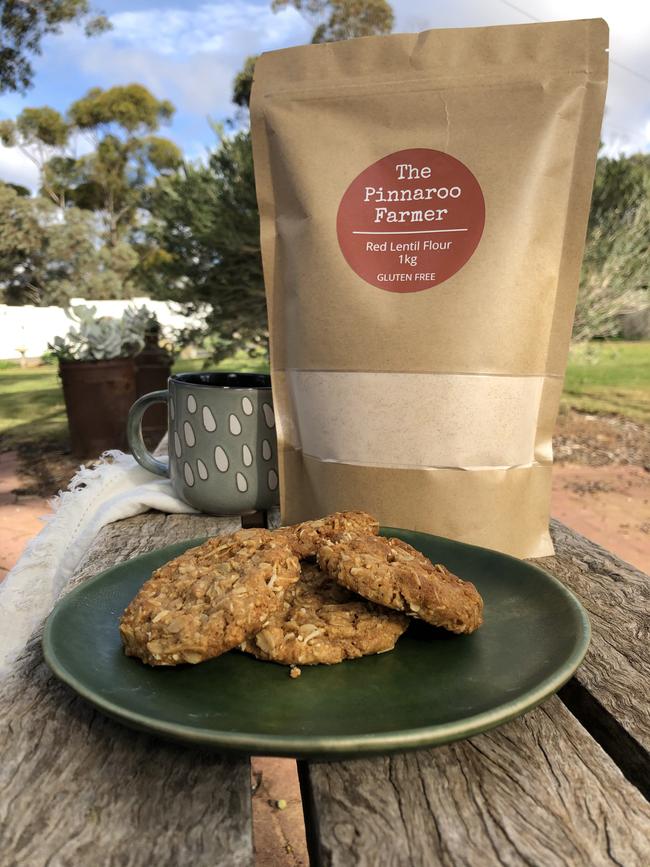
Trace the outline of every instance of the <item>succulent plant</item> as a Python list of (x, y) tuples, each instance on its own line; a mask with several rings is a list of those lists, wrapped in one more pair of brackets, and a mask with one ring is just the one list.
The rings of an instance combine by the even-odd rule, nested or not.
[(61, 360), (106, 360), (133, 356), (143, 348), (147, 332), (158, 325), (156, 315), (144, 307), (128, 307), (120, 319), (106, 316), (97, 317), (97, 308), (78, 305), (65, 313), (76, 323), (64, 337), (58, 336), (47, 347)]

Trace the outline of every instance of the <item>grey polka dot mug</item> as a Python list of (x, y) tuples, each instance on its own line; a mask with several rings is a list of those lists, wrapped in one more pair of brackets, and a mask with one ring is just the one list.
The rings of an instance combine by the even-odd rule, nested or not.
[[(153, 392), (138, 399), (130, 409), (127, 428), (128, 442), (135, 459), (146, 469), (156, 474), (170, 477), (176, 494), (187, 503), (202, 512), (219, 515), (237, 515), (256, 510), (267, 510), (279, 503), (276, 436), (270, 376), (261, 374), (214, 372), (180, 373), (169, 377), (167, 390)], [(169, 459), (166, 463), (157, 459), (146, 449), (142, 436), (142, 418), (147, 407), (156, 402), (168, 402)]]

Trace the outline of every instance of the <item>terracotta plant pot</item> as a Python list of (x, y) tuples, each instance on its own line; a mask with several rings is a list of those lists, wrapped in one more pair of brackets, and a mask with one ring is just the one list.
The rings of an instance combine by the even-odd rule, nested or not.
[(59, 366), (67, 412), (72, 453), (78, 457), (94, 458), (107, 449), (126, 449), (126, 423), (129, 409), (136, 398), (136, 372), (133, 358), (120, 358), (104, 361), (60, 361)]

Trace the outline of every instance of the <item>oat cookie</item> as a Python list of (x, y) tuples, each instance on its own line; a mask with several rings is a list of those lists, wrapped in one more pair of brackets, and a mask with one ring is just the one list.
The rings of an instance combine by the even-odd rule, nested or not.
[(407, 629), (408, 621), (405, 616), (367, 602), (340, 586), (314, 564), (302, 563), (302, 578), (287, 590), (282, 608), (270, 617), (268, 624), (256, 635), (243, 643), (241, 649), (261, 659), (273, 661), (288, 665), (334, 664), (343, 660), (391, 650), (398, 638)]
[(336, 536), (375, 535), (379, 532), (379, 523), (374, 517), (367, 513), (360, 511), (337, 512), (320, 519), (280, 528), (273, 533), (278, 537), (285, 538), (289, 543), (298, 557), (303, 558), (316, 556), (317, 550), (322, 541)]
[(126, 653), (154, 666), (201, 662), (226, 652), (260, 630), (271, 614), (281, 606), (284, 590), (300, 577), (299, 562), (288, 547), (266, 530), (243, 530), (226, 537), (216, 537), (184, 553), (155, 571), (126, 609), (120, 623), (120, 632)]
[(456, 633), (472, 633), (482, 624), (483, 600), (473, 584), (462, 580), (440, 565), (434, 565), (420, 552), (401, 540), (381, 537), (359, 537), (347, 540), (323, 541), (318, 553), (318, 561), (321, 567), (345, 587), (374, 602), (401, 611)]

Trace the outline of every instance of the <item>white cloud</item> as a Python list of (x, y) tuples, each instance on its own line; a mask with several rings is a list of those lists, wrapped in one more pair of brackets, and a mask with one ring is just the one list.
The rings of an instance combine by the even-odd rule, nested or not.
[(603, 134), (604, 146), (602, 150), (603, 155), (611, 157), (615, 157), (622, 154), (629, 155), (636, 153), (650, 151), (650, 119), (645, 124), (634, 133), (612, 127), (608, 127), (606, 120)]
[(295, 9), (289, 8), (274, 14), (268, 6), (244, 2), (224, 2), (220, 3), (205, 3), (193, 8), (157, 8), (117, 13), (111, 16), (112, 30), (109, 37), (118, 46), (129, 46), (165, 56), (190, 56), (206, 52), (224, 51), (229, 54), (239, 49), (242, 56), (253, 53), (263, 44), (265, 49), (291, 44), (292, 40), (304, 41), (310, 30)]
[[(200, 54), (191, 58), (175, 57), (162, 57), (152, 52), (138, 50), (134, 48), (119, 48), (103, 45), (79, 58), (80, 68), (98, 85), (105, 86), (136, 81), (145, 85), (160, 98), (168, 98), (185, 112), (219, 116), (231, 110), (231, 94), (234, 75), (232, 65), (218, 55)], [(119, 69), (119, 80), (114, 72)]]
[(10, 183), (18, 184), (26, 187), (35, 192), (39, 185), (39, 174), (36, 166), (17, 148), (8, 148), (0, 145), (0, 180)]
[(110, 16), (113, 29), (99, 39), (86, 40), (77, 28), (66, 27), (62, 36), (51, 43), (51, 57), (56, 52), (61, 59), (73, 57), (75, 65), (94, 84), (105, 86), (136, 81), (144, 84), (160, 98), (169, 98), (181, 112), (219, 118), (232, 114), (232, 82), (247, 56), (287, 45), (309, 41), (310, 28), (293, 7), (274, 14), (269, 7), (246, 2), (204, 3), (197, 7), (155, 8), (117, 13)]

